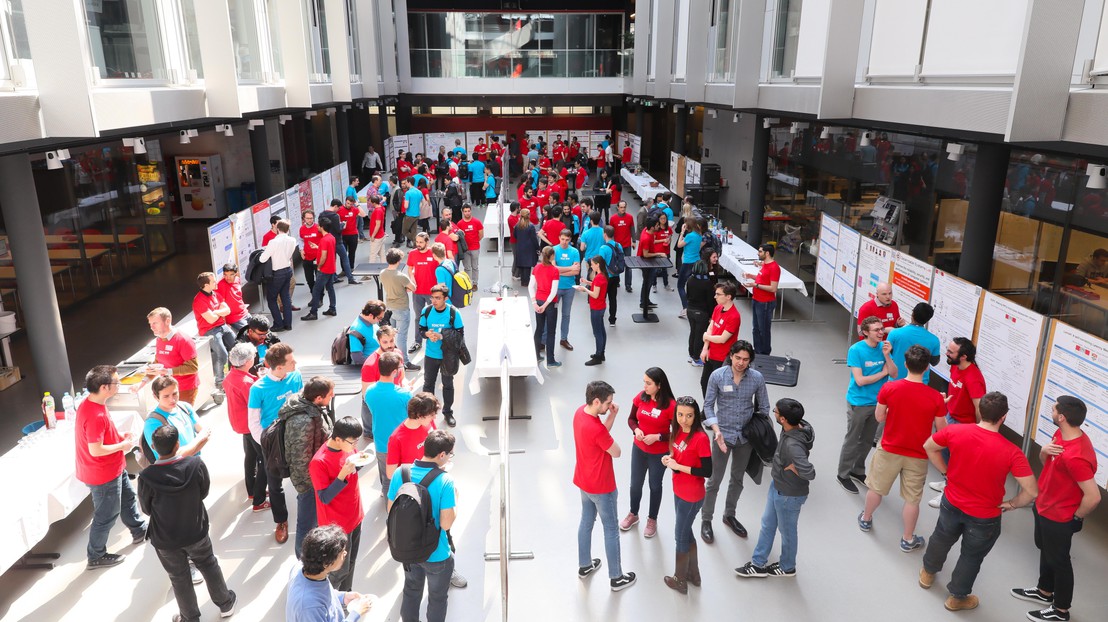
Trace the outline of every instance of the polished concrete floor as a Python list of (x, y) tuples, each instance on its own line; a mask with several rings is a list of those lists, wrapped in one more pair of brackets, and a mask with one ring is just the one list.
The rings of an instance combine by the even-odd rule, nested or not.
[[(625, 413), (647, 367), (664, 367), (677, 393), (699, 396), (699, 371), (685, 363), (686, 322), (678, 319), (677, 293), (658, 292), (660, 324), (632, 324), (629, 316), (632, 297), (622, 292), (619, 324), (608, 331), (608, 362), (598, 367), (583, 367), (592, 349), (591, 332), (581, 299), (576, 301), (570, 336), (575, 351), (558, 353), (565, 366), (546, 372), (543, 386), (532, 379), (517, 383), (516, 412), (533, 418), (511, 422), (511, 458), (511, 549), (534, 554), (534, 559), (509, 563), (509, 620), (667, 620), (716, 618), (734, 620), (939, 620), (952, 616), (993, 621), (1021, 619), (1033, 606), (1008, 596), (1010, 587), (1034, 585), (1038, 557), (1032, 541), (1032, 516), (1026, 509), (1004, 516), (1004, 532), (983, 567), (975, 588), (982, 604), (976, 611), (951, 614), (943, 610), (944, 584), (958, 555), (955, 550), (932, 591), (916, 586), (921, 554), (900, 552), (900, 501), (893, 497), (877, 511), (872, 533), (860, 533), (855, 522), (864, 498), (842, 492), (833, 478), (845, 422), (846, 368), (832, 361), (845, 356), (848, 315), (827, 297), (819, 298), (813, 314), (812, 299), (787, 292), (784, 317), (799, 321), (774, 323), (774, 354), (796, 357), (804, 363), (797, 388), (769, 387), (771, 400), (788, 396), (802, 401), (817, 435), (812, 458), (818, 474), (801, 515), (798, 576), (788, 579), (739, 579), (732, 570), (751, 558), (767, 487), (748, 482), (738, 506), (738, 517), (752, 533), (749, 539), (738, 539), (716, 520), (716, 544), (700, 546), (704, 584), (685, 597), (665, 588), (661, 577), (673, 571), (673, 496), (667, 476), (657, 538), (643, 539), (640, 525), (621, 535), (623, 567), (639, 575), (639, 583), (620, 594), (609, 591), (603, 570), (584, 582), (575, 576), (579, 494), (571, 482), (574, 463), (571, 418), (590, 379), (612, 382)], [(63, 555), (52, 572), (8, 570), (0, 579), (0, 619), (9, 620), (169, 620), (176, 610), (166, 577), (150, 547), (134, 547), (122, 526), (114, 528), (108, 550), (128, 553), (127, 562), (115, 568), (86, 573), (84, 551), (92, 504), (88, 502), (54, 528), (37, 549)], [(482, 380), (478, 395), (460, 389), (456, 408), (458, 446), (452, 472), (459, 484), (459, 517), (454, 530), (458, 569), (471, 581), (468, 588), (450, 591), (449, 621), (502, 620), (499, 564), (484, 561), (484, 553), (499, 549), (499, 494), (497, 422), (482, 422), (482, 416), (499, 412), (500, 393), (494, 380)], [(240, 440), (230, 431), (223, 408), (204, 415), (216, 433), (203, 455), (214, 478), (208, 502), (213, 538), (227, 580), (240, 599), (236, 620), (279, 620), (283, 618), (286, 579), (292, 564), (292, 544), (276, 545), (269, 514), (251, 514), (242, 483)], [(361, 486), (366, 514), (354, 588), (381, 598), (370, 620), (398, 620), (403, 575), (384, 543), (384, 509), (374, 477), (364, 477)], [(1073, 552), (1077, 581), (1073, 620), (1108, 620), (1108, 602), (1098, 586), (1108, 571), (1108, 522), (1102, 509), (1076, 538)], [(72, 335), (71, 351), (89, 349), (115, 361), (137, 349), (147, 338), (143, 318), (153, 299), (171, 290), (163, 283), (154, 291), (145, 285), (119, 289), (98, 313), (116, 312), (133, 329), (135, 343), (122, 344), (99, 328)], [(372, 285), (338, 287), (340, 317), (299, 324), (285, 336), (304, 365), (327, 357), (331, 340), (372, 292)], [(626, 455), (615, 461), (622, 516), (628, 506), (630, 429), (620, 420), (613, 430)], [(207, 253), (202, 251), (179, 258), (178, 280), (172, 287), (191, 293), (191, 275)], [(480, 285), (488, 288), (495, 280), (495, 253), (482, 254)], [(917, 532), (930, 537), (938, 511), (923, 507)], [(359, 414), (355, 397), (339, 398), (338, 414)], [(219, 612), (199, 586), (204, 619), (215, 619)], [(739, 302), (744, 321), (739, 336), (750, 339), (749, 303)], [(593, 556), (604, 558), (600, 524), (593, 536)], [(187, 308), (187, 297), (178, 296), (172, 309), (182, 314)], [(475, 326), (475, 310), (464, 310), (463, 319)], [(295, 299), (303, 307), (307, 295), (301, 288)], [(781, 264), (791, 269), (796, 259), (786, 255)], [(469, 369), (457, 386), (469, 387)]]

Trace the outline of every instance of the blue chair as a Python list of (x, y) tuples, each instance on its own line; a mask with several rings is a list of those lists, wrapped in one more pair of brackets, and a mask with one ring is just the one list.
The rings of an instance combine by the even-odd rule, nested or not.
[(45, 425), (45, 421), (39, 420), (26, 425), (22, 429), (22, 433), (24, 437), (31, 434), (43, 427)]

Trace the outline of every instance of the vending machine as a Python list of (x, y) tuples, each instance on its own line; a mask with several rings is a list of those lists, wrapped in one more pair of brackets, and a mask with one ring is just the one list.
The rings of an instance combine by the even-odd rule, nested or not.
[(220, 155), (206, 155), (204, 156), (176, 156), (176, 167), (183, 217), (197, 219), (216, 219), (226, 217), (227, 211), (224, 194), (224, 179)]

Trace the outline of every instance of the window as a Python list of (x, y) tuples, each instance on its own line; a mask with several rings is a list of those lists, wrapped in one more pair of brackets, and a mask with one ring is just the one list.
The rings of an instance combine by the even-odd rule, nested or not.
[(373, 23), (375, 32), (373, 37), (376, 50), (376, 80), (379, 82), (383, 81), (383, 65), (384, 67), (382, 40), (382, 32), (380, 14), (379, 9), (374, 15)]
[(256, 20), (257, 10), (254, 0), (229, 0), (229, 11), (236, 69), (239, 80), (243, 82), (254, 82), (263, 80), (265, 71), (260, 49), (258, 24)]
[(194, 0), (182, 0), (180, 4), (181, 17), (184, 28), (184, 35), (185, 55), (188, 69), (195, 72), (195, 79), (203, 79), (203, 70)]
[(265, 12), (267, 16), (268, 32), (268, 37), (263, 41), (268, 50), (268, 55), (271, 61), (271, 70), (274, 78), (279, 78), (283, 76), (283, 65), (280, 44), (279, 12), (275, 5), (278, 0), (266, 0), (265, 8)]
[(775, 16), (776, 24), (772, 57), (771, 78), (790, 78), (795, 70), (799, 37), (802, 0), (778, 0), (777, 11)]
[(137, 79), (165, 81), (169, 79), (160, 28), (162, 23), (157, 0), (119, 0), (115, 1), (85, 0), (86, 16), (93, 64), (98, 68), (101, 79)]
[(360, 78), (355, 80), (361, 73), (361, 60), (359, 56), (359, 41), (357, 12), (355, 0), (345, 0), (346, 10), (346, 34), (348, 47), (349, 63), (349, 69), (352, 82), (361, 82)]
[(736, 47), (735, 40), (737, 29), (737, 12), (734, 11), (737, 0), (716, 0), (716, 9), (712, 16), (712, 23), (710, 29), (710, 46), (708, 78), (708, 82), (734, 82), (734, 75), (732, 65)]
[(328, 40), (326, 34), (326, 15), (324, 5), (324, 0), (308, 0), (307, 40), (310, 44), (308, 55), (309, 66), (312, 70), (311, 82), (324, 82), (329, 81), (330, 66)]
[(688, 28), (690, 7), (689, 0), (674, 0), (674, 12), (672, 24), (676, 24), (674, 33), (671, 60), (671, 75), (673, 82), (684, 82), (687, 70), (688, 38)]
[(4, 4), (4, 10), (3, 19), (0, 23), (0, 80), (10, 80), (9, 70), (9, 64), (17, 60), (27, 60), (31, 59), (22, 6), (22, 0), (7, 0)]

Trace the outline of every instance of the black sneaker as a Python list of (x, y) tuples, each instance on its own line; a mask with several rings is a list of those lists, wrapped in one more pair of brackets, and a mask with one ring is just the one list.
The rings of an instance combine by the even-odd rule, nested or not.
[(1035, 587), (1029, 588), (1014, 588), (1009, 592), (1015, 598), (1039, 604), (1050, 605), (1053, 603), (1053, 595), (1049, 596), (1044, 595)]
[(611, 589), (613, 592), (617, 592), (632, 586), (636, 581), (636, 575), (632, 572), (628, 572), (619, 577), (610, 580)]
[(866, 486), (865, 482), (867, 477), (866, 473), (850, 473), (849, 478), (854, 480), (858, 485), (862, 486)]
[(853, 481), (849, 477), (845, 478), (841, 477), (835, 477), (841, 487), (846, 491), (852, 494), (859, 494), (859, 490)]
[(329, 309), (321, 313), (324, 315), (327, 316), (334, 316), (338, 315), (336, 309)]
[(773, 562), (766, 567), (767, 575), (770, 577), (792, 577), (796, 576), (796, 572), (795, 568), (791, 570), (787, 570), (782, 569), (779, 562)]
[(444, 413), (444, 419), (447, 426), (452, 428), (456, 426), (456, 421), (455, 417), (451, 414)]
[(1063, 612), (1058, 610), (1052, 605), (1042, 610), (1028, 612), (1026, 615), (1028, 619), (1033, 620), (1060, 621), (1066, 621), (1070, 620), (1069, 612)]
[(311, 321), (318, 320), (318, 316), (314, 313), (310, 313), (306, 315), (301, 317), (301, 321)]
[(121, 564), (125, 560), (126, 556), (121, 554), (113, 554), (107, 553), (101, 557), (87, 562), (86, 570), (92, 570), (112, 567)]
[(583, 579), (589, 576), (598, 569), (600, 568), (601, 564), (601, 560), (598, 558), (594, 558), (589, 566), (580, 567), (578, 572), (579, 578)]
[(404, 369), (407, 371), (417, 371), (421, 369), (421, 366), (410, 362), (409, 362), (404, 365)]
[(408, 349), (409, 354), (414, 353), (420, 350), (422, 346), (422, 344), (421, 343), (417, 343), (412, 346)]
[(604, 359), (594, 356), (584, 363), (585, 366), (594, 366), (602, 364)]
[(144, 528), (140, 535), (133, 535), (132, 545), (140, 545), (144, 543), (147, 537), (147, 529), (149, 528)]
[(743, 566), (735, 569), (736, 574), (740, 577), (749, 578), (762, 578), (768, 576), (768, 568), (755, 565), (753, 562), (748, 562)]
[(229, 591), (230, 597), (231, 597), (230, 602), (220, 607), (220, 617), (223, 618), (231, 617), (235, 613), (235, 609), (237, 602), (237, 594), (233, 591)]

